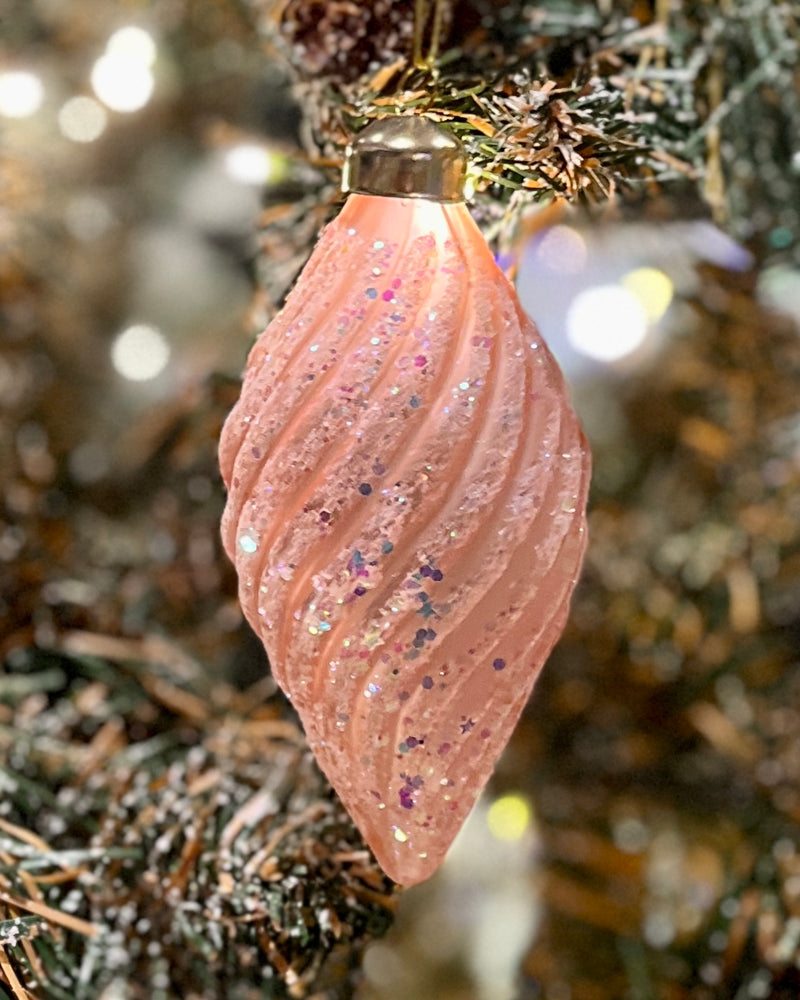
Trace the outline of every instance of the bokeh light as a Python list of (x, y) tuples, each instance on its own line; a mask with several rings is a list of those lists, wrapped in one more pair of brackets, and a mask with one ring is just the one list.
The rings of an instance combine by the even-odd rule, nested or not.
[(231, 147), (225, 154), (224, 160), (226, 173), (233, 179), (241, 183), (259, 186), (275, 181), (281, 172), (282, 158), (262, 146), (252, 143), (245, 143)]
[(151, 35), (145, 30), (136, 26), (126, 26), (117, 30), (109, 39), (106, 49), (108, 54), (132, 59), (150, 68), (154, 63), (157, 53), (156, 43)]
[(58, 114), (58, 122), (60, 130), (65, 137), (75, 142), (82, 143), (90, 143), (98, 139), (106, 129), (108, 118), (106, 111), (99, 102), (88, 96), (76, 96), (65, 102)]
[(152, 68), (157, 52), (155, 41), (145, 30), (134, 26), (127, 26), (117, 30), (109, 39), (105, 53), (94, 64), (91, 74), (92, 86), (98, 98), (110, 109), (121, 112), (134, 112), (144, 107), (152, 96), (155, 84)]
[(757, 291), (762, 302), (771, 308), (792, 316), (800, 322), (800, 270), (784, 265), (776, 265), (763, 270), (758, 279)]
[(145, 106), (151, 98), (154, 87), (154, 79), (149, 67), (128, 55), (108, 53), (98, 59), (92, 70), (91, 77), (92, 86), (99, 99), (110, 109), (121, 112), (134, 112)]
[(516, 841), (523, 837), (530, 825), (531, 819), (531, 808), (527, 800), (518, 794), (509, 794), (496, 799), (489, 808), (487, 815), (487, 824), (492, 835), (502, 841)]
[(0, 115), (10, 118), (23, 118), (30, 117), (38, 111), (44, 98), (44, 88), (42, 82), (38, 76), (31, 72), (25, 71), (8, 71), (0, 74)]
[(559, 224), (546, 231), (539, 241), (536, 251), (537, 262), (543, 265), (549, 270), (559, 273), (572, 274), (577, 274), (581, 272), (586, 264), (587, 252), (586, 242), (581, 234), (576, 230), (568, 226)]
[(170, 348), (164, 336), (157, 328), (144, 324), (135, 324), (122, 331), (115, 339), (111, 348), (111, 360), (118, 373), (130, 381), (147, 381), (156, 377), (165, 369), (170, 357)]
[(663, 317), (670, 305), (674, 294), (674, 287), (670, 278), (661, 270), (651, 267), (642, 267), (634, 270), (625, 275), (621, 281), (622, 286), (634, 295), (641, 305), (649, 322), (656, 323)]
[(90, 242), (100, 238), (106, 234), (114, 224), (115, 220), (113, 213), (105, 201), (93, 194), (88, 192), (73, 196), (65, 205), (64, 220), (68, 230), (73, 237), (84, 242)]
[(638, 297), (622, 285), (601, 285), (588, 288), (577, 294), (570, 305), (566, 317), (566, 328), (568, 340), (576, 350), (592, 359), (608, 363), (618, 361), (632, 353), (644, 343), (648, 332), (648, 316)]
[(88, 484), (100, 481), (106, 474), (110, 466), (110, 457), (107, 449), (96, 441), (88, 440), (76, 446), (68, 457), (68, 469), (74, 480), (79, 483)]

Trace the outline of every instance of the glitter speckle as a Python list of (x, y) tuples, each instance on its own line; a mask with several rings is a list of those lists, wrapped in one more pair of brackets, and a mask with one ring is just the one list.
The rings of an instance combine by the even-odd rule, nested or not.
[(430, 565), (424, 565), (419, 568), (420, 576), (428, 578), (436, 582), (443, 580), (444, 575), (440, 569)]
[(401, 843), (405, 843), (408, 839), (407, 835), (402, 829), (398, 827), (394, 827), (394, 838), (397, 842)]
[(504, 659), (500, 658), (494, 658), (492, 666), (495, 671), (501, 671), (505, 668), (506, 664)]
[(372, 300), (376, 299), (378, 295), (377, 289), (373, 287), (367, 288), (365, 293), (368, 298)]
[(378, 240), (373, 243), (373, 248), (378, 250), (383, 249), (385, 245), (384, 241)]
[(252, 532), (245, 532), (238, 537), (238, 545), (240, 550), (246, 554), (254, 554), (258, 548), (258, 540)]

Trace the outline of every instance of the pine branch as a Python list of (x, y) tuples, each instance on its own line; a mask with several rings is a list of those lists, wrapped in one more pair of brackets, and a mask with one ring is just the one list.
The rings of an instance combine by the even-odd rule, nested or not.
[(601, 204), (622, 193), (629, 200), (643, 192), (679, 195), (692, 212), (690, 192), (693, 188), (737, 238), (750, 240), (762, 254), (797, 246), (800, 175), (792, 158), (797, 153), (786, 140), (800, 126), (800, 90), (795, 75), (800, 5), (796, 2), (720, 0), (654, 6), (617, 0), (604, 15), (595, 3), (565, 2), (483, 4), (475, 0), (451, 0), (445, 6), (443, 48), (429, 70), (416, 69), (410, 61), (415, 16), (412, 3), (321, 3), (316, 0), (256, 4), (263, 33), (284, 51), (293, 66), (308, 126), (309, 149), (319, 163), (339, 164), (347, 138), (370, 117), (426, 111), (457, 132), (469, 150), (476, 192), (474, 207), (487, 226), (512, 227), (526, 206), (562, 199)]
[[(114, 982), (127, 983), (131, 999), (181, 995), (188, 983), (197, 997), (303, 997), (309, 988), (342, 987), (368, 939), (385, 931), (391, 918), (392, 891), (313, 763), (300, 730), (271, 703), (262, 704), (264, 683), (245, 696), (216, 683), (201, 701), (202, 676), (180, 684), (156, 664), (119, 663), (96, 656), (31, 650), (14, 658), (16, 686), (0, 674), (0, 758), (9, 762), (0, 771), (4, 795), (0, 829), (0, 978), (20, 1000), (32, 989), (40, 997), (93, 1000)], [(78, 634), (67, 645), (136, 654), (136, 643)]]

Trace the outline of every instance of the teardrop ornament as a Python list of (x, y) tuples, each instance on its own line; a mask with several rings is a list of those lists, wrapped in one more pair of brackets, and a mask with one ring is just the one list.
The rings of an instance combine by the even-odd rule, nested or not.
[(589, 451), (557, 365), (462, 201), (464, 159), (459, 144), (437, 125), (422, 118), (396, 118), (366, 128), (349, 150), (345, 187), (351, 192), (339, 216), (326, 228), (283, 308), (251, 349), (240, 398), (223, 428), (219, 454), (228, 497), (222, 525), (223, 544), (238, 570), (242, 611), (265, 645), (276, 680), (298, 710), (314, 755), (388, 875), (407, 887), (428, 878), (441, 862), (508, 740), (544, 662), (564, 625), (586, 542), (585, 506), (590, 473)]

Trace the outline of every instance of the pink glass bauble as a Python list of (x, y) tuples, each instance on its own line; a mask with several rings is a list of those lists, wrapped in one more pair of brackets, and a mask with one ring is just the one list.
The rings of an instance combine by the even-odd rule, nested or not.
[(317, 760), (388, 875), (403, 885), (414, 885), (434, 872), (494, 768), (564, 622), (586, 542), (585, 507), (591, 459), (559, 369), (463, 204), (352, 193), (337, 219), (327, 227), (283, 309), (251, 349), (240, 399), (224, 426), (219, 456), (229, 494), (222, 529), (226, 550), (237, 566), (243, 612), (266, 646), (275, 678), (297, 709)]

